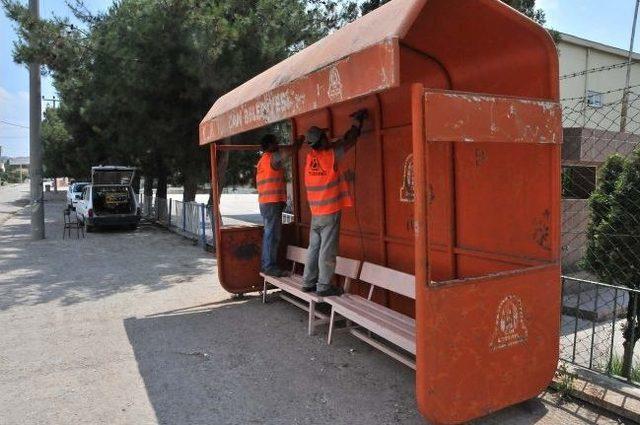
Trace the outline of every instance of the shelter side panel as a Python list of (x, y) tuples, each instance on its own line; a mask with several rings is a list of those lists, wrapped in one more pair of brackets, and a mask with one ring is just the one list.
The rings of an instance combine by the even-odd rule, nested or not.
[[(456, 218), (456, 230), (457, 246), (462, 249), (501, 255), (506, 257), (553, 261), (552, 228), (555, 224), (552, 219), (553, 201), (549, 196), (555, 186), (549, 171), (549, 164), (556, 146), (529, 144), (522, 145), (481, 143), (455, 144)], [(472, 276), (484, 272), (471, 266), (474, 262), (461, 261), (460, 276)]]
[(224, 289), (232, 293), (245, 293), (260, 289), (262, 285), (262, 280), (259, 275), (260, 271), (260, 258), (263, 228), (262, 226), (248, 226), (244, 227), (224, 227), (219, 230), (219, 245), (217, 249), (218, 273), (220, 282)]
[(417, 389), (418, 403), (422, 412), (428, 412), (428, 417), (438, 423), (457, 423), (488, 414), (509, 405), (534, 397), (548, 385), (557, 366), (558, 352), (560, 297), (559, 270), (557, 266), (542, 266), (469, 280), (456, 281), (441, 287), (429, 287), (417, 320), (425, 320), (421, 325), (424, 339), (418, 341), (418, 354), (422, 358), (417, 373)]

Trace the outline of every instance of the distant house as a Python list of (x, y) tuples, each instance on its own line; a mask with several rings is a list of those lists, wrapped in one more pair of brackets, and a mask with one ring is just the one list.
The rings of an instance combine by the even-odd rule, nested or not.
[(21, 176), (28, 176), (29, 170), (29, 166), (30, 162), (29, 157), (15, 157), (13, 158), (9, 158), (6, 168), (6, 172), (7, 171), (19, 170)]
[(14, 158), (9, 158), (9, 164), (8, 164), (10, 169), (23, 168), (24, 168), (28, 169), (30, 162), (30, 158), (28, 157), (12, 157)]

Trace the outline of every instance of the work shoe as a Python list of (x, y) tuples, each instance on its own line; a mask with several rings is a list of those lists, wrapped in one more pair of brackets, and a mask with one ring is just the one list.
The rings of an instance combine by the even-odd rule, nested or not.
[(276, 277), (282, 277), (287, 275), (287, 273), (277, 268), (273, 268), (265, 271), (263, 273), (269, 276)]
[(315, 285), (307, 287), (305, 286), (302, 287), (302, 291), (307, 293), (311, 292), (315, 292), (317, 288), (317, 286)]
[(318, 291), (317, 290), (316, 295), (323, 297), (334, 296), (339, 296), (343, 294), (345, 292), (340, 288), (331, 286), (327, 289), (322, 291)]

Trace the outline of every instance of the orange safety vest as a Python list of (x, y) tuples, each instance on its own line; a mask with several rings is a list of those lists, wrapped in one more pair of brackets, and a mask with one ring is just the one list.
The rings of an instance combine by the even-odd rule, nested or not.
[(274, 169), (271, 165), (272, 152), (264, 152), (257, 165), (256, 184), (259, 196), (258, 201), (262, 204), (267, 203), (286, 202), (287, 200), (284, 172), (284, 168)]
[(335, 163), (335, 153), (333, 149), (325, 150), (311, 150), (307, 155), (305, 169), (305, 182), (307, 194), (307, 198), (311, 211), (312, 215), (325, 215), (334, 213), (353, 205), (347, 182), (340, 174)]

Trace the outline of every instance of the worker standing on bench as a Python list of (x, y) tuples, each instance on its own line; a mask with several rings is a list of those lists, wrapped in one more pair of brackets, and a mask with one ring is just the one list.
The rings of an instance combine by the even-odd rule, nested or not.
[(261, 261), (261, 271), (268, 275), (279, 277), (286, 274), (278, 268), (277, 257), (282, 227), (282, 214), (286, 205), (287, 197), (284, 169), (284, 160), (291, 154), (280, 151), (278, 141), (274, 134), (266, 134), (261, 140), (262, 155), (257, 165), (256, 182), (260, 212), (263, 219), (264, 228)]
[(305, 172), (305, 181), (307, 197), (311, 212), (310, 238), (307, 257), (303, 277), (303, 291), (308, 292), (314, 291), (320, 296), (341, 295), (341, 289), (330, 286), (335, 271), (342, 209), (353, 206), (347, 182), (341, 171), (340, 163), (347, 151), (354, 146), (361, 132), (363, 122), (368, 116), (366, 109), (362, 109), (351, 115), (355, 122), (342, 138), (334, 143), (330, 143), (325, 130), (315, 126), (310, 127), (306, 134), (306, 140), (312, 149), (306, 156)]

